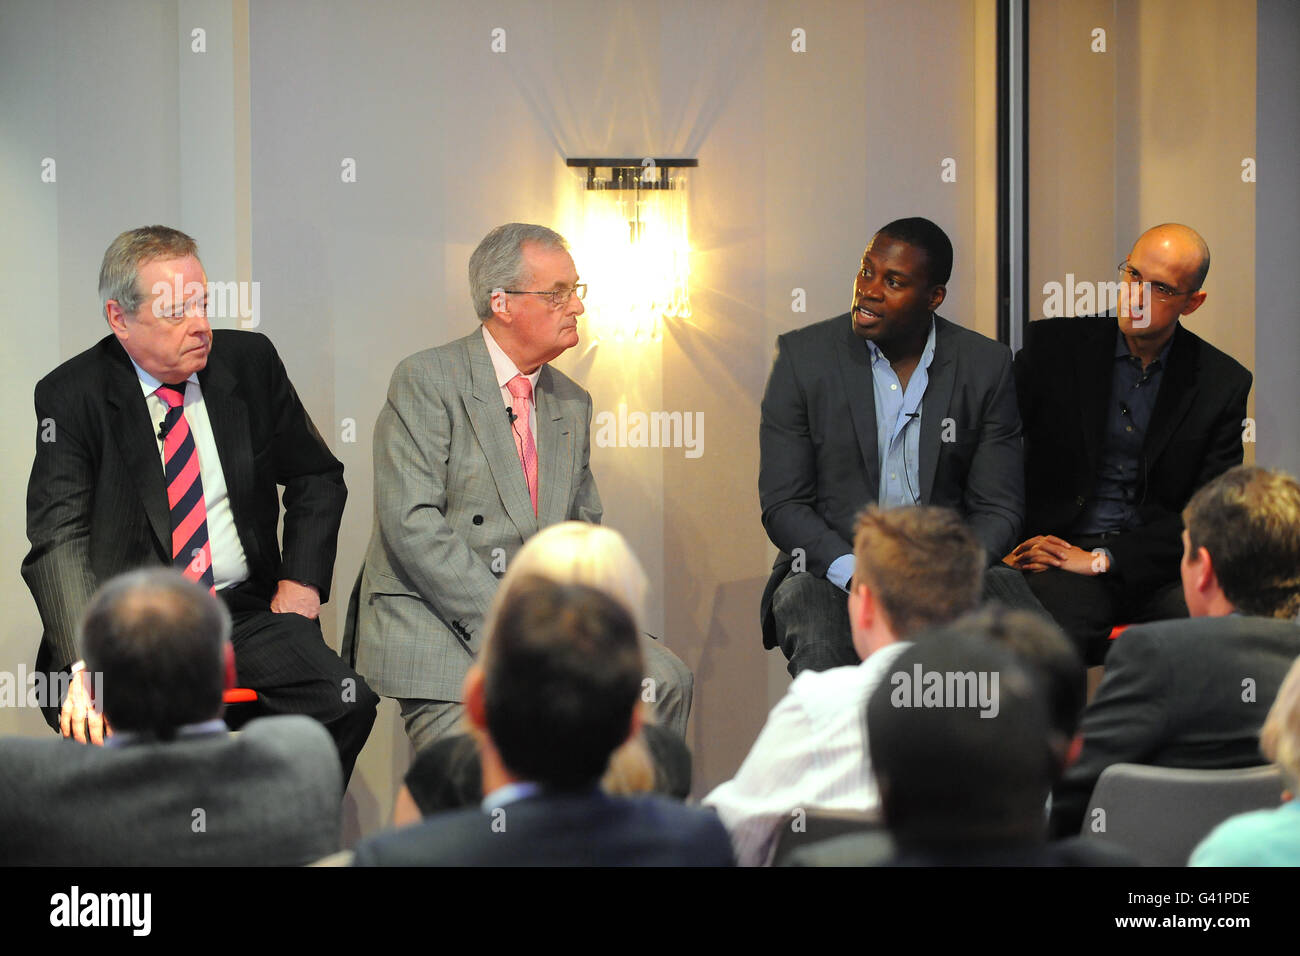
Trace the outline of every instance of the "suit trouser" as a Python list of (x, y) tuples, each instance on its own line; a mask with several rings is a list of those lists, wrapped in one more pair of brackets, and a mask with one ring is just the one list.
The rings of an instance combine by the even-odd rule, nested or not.
[[(641, 634), (640, 643), (645, 662), (646, 681), (643, 685), (642, 699), (649, 705), (651, 717), (656, 724), (669, 730), (684, 741), (693, 697), (693, 674), (684, 662), (653, 636)], [(465, 730), (459, 719), (463, 711), (462, 703), (414, 698), (397, 698), (407, 734), (417, 752), (445, 737)]]
[(342, 768), (345, 789), (358, 756), (367, 739), (376, 716), (378, 696), (325, 642), (318, 622), (293, 613), (281, 614), (270, 612), (269, 601), (247, 583), (219, 592), (232, 614), (232, 642), (235, 652), (238, 684), (258, 691), (258, 711), (267, 714), (305, 714), (321, 722), (334, 738)]
[(787, 669), (793, 678), (805, 670), (820, 671), (835, 667), (858, 664), (861, 660), (853, 646), (847, 608), (847, 593), (827, 580), (808, 572), (796, 572), (787, 575), (774, 592), (771, 606), (778, 643), (789, 662)]
[[(1110, 575), (1084, 576), (1052, 567), (1040, 572), (1021, 572), (1005, 567), (1000, 580), (1007, 588), (997, 596), (1008, 606), (1048, 613), (1069, 636), (1087, 665), (1092, 666), (1103, 662), (1110, 645), (1109, 633), (1115, 625), (1188, 617), (1188, 612), (1180, 582), (1171, 582), (1142, 593), (1128, 592)], [(1072, 542), (1086, 550), (1105, 546), (1101, 538), (1081, 537)]]

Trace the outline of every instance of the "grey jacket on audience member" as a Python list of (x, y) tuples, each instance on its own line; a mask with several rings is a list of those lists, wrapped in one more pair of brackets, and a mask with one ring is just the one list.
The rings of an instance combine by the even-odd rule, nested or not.
[(1300, 626), (1290, 621), (1235, 614), (1158, 622), (1130, 627), (1117, 638), (1106, 659), (1104, 678), (1080, 725), (1084, 743), (1078, 760), (1068, 768), (1053, 792), (1052, 831), (1059, 836), (1078, 834), (1095, 784), (1106, 766), (1120, 762), (1199, 769), (1237, 768), (1267, 763), (1258, 749), (1258, 733), (1288, 670), (1300, 652)]
[(338, 754), (325, 727), (310, 718), (294, 714), (253, 720), (239, 734), (211, 733), (161, 742), (149, 739), (121, 746), (96, 747), (58, 738), (0, 737), (0, 864), (65, 866), (172, 865), (300, 865), (338, 850), (342, 780)]

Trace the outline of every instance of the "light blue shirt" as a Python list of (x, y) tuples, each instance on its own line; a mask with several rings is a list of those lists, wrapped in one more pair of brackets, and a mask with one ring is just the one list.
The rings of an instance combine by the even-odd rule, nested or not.
[(1234, 816), (1217, 826), (1193, 851), (1188, 865), (1197, 867), (1248, 866), (1279, 866), (1294, 867), (1300, 864), (1300, 804), (1291, 800), (1276, 808), (1254, 811)]
[(486, 813), (490, 813), (494, 810), (505, 806), (511, 803), (530, 798), (541, 792), (541, 786), (535, 782), (527, 781), (518, 781), (513, 783), (506, 784), (484, 796), (481, 802), (481, 809)]
[[(934, 358), (936, 333), (932, 316), (929, 334), (916, 368), (904, 389), (888, 358), (869, 339), (866, 343), (870, 355), (877, 431), (877, 450), (880, 475), (877, 503), (883, 509), (920, 503), (919, 454), (920, 423), (922, 399), (928, 384), (928, 370)], [(828, 568), (827, 580), (846, 591), (853, 571), (853, 556), (851, 552), (834, 560)]]
[[(175, 739), (180, 739), (215, 734), (229, 733), (229, 729), (222, 718), (214, 718), (207, 721), (191, 724), (183, 725), (177, 729)], [(113, 732), (103, 740), (105, 747), (122, 747), (143, 742), (157, 742), (157, 738), (147, 734), (130, 731)]]

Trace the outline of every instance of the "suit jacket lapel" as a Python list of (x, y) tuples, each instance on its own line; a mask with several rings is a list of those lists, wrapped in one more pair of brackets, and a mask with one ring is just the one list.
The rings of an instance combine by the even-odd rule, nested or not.
[[(1062, 384), (1078, 396), (1079, 423), (1082, 433), (1086, 465), (1089, 473), (1094, 474), (1099, 466), (1105, 437), (1105, 421), (1108, 408), (1115, 361), (1114, 355), (1118, 325), (1114, 317), (1095, 326), (1098, 331), (1075, 355), (1073, 369), (1074, 380), (1072, 384)], [(1105, 374), (1097, 375), (1098, 369), (1103, 369)]]
[[(200, 385), (233, 516), (256, 514), (256, 504), (253, 492), (255, 481), (248, 409), (246, 403), (237, 393), (235, 377), (214, 348), (204, 370), (199, 373)], [(235, 522), (250, 570), (260, 563), (260, 550), (256, 537), (245, 523)]]
[(539, 499), (538, 526), (545, 526), (565, 520), (567, 516), (572, 478), (573, 446), (575, 423), (565, 420), (564, 408), (552, 393), (552, 371), (549, 365), (542, 367), (535, 392), (536, 407)]
[[(524, 541), (537, 531), (538, 523), (533, 507), (491, 359), (479, 330), (465, 338), (471, 372), (472, 390), (465, 403), (470, 420), (485, 456), (504, 508)], [(539, 453), (539, 512), (545, 479)], [(542, 429), (543, 417), (539, 408), (537, 415), (539, 434)]]
[(1175, 333), (1168, 355), (1168, 366), (1164, 371), (1144, 443), (1144, 456), (1149, 464), (1155, 462), (1189, 410), (1195, 394), (1195, 385), (1198, 379), (1199, 350), (1194, 336), (1180, 327)]
[(927, 374), (928, 380), (922, 400), (922, 407), (918, 470), (920, 479), (921, 503), (928, 503), (931, 498), (940, 453), (944, 419), (951, 417), (949, 411), (957, 367), (956, 359), (949, 345), (950, 333), (947, 321), (935, 315), (935, 353)]
[(874, 391), (869, 352), (865, 341), (853, 331), (850, 316), (845, 316), (843, 327), (843, 347), (836, 350), (847, 403), (864, 464), (867, 488), (875, 495), (880, 484)]
[(112, 409), (111, 427), (128, 474), (140, 497), (151, 528), (163, 554), (171, 555), (171, 525), (161, 457), (148, 408), (138, 376), (125, 351), (115, 340), (108, 346), (116, 353), (112, 355), (112, 369), (107, 400)]

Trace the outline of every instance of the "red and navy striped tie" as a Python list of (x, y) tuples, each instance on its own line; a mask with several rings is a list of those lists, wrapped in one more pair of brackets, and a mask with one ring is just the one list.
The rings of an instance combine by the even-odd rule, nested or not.
[(177, 385), (163, 384), (155, 392), (168, 407), (163, 426), (163, 456), (171, 520), (173, 565), (187, 577), (209, 588), (214, 589), (211, 549), (206, 522), (206, 511), (197, 448), (184, 413), (184, 382)]

